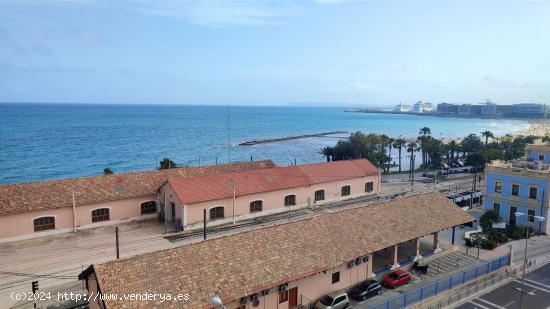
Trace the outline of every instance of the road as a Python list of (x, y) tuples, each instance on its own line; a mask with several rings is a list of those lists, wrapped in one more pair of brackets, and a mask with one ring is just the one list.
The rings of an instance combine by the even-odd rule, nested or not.
[[(520, 308), (521, 286), (521, 277), (518, 278), (489, 292), (479, 296), (453, 308), (462, 309), (513, 309)], [(550, 308), (550, 263), (549, 263), (527, 274), (525, 278), (525, 291), (523, 299), (523, 304), (522, 308), (529, 309), (539, 309)]]

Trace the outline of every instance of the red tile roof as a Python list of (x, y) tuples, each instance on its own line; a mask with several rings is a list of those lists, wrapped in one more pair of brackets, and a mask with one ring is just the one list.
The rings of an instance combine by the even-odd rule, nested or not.
[(355, 160), (340, 161), (293, 166), (268, 168), (259, 170), (183, 178), (171, 178), (169, 182), (181, 201), (187, 204), (233, 197), (233, 191), (232, 183), (236, 185), (236, 195), (239, 196), (257, 193), (297, 187), (333, 181), (369, 176), (379, 176), (379, 171), (372, 163), (365, 159)]
[[(337, 267), (357, 258), (394, 245), (474, 220), (475, 219), (439, 193), (427, 193), (378, 204), (321, 215), (306, 219), (212, 239), (188, 245), (92, 265), (102, 293), (116, 293), (120, 295), (127, 293), (189, 293), (190, 299), (186, 303), (134, 301), (130, 302), (106, 301), (106, 308), (180, 308), (208, 308), (211, 297), (219, 294), (225, 304), (267, 289)], [(79, 277), (87, 277), (91, 271), (85, 271)]]
[(275, 165), (271, 160), (261, 161), (216, 165), (211, 166), (178, 168), (167, 170), (117, 174), (102, 176), (83, 177), (70, 179), (0, 185), (0, 215), (19, 213), (47, 209), (52, 209), (72, 206), (72, 193), (74, 190), (77, 205), (89, 204), (110, 201), (125, 199), (155, 194), (159, 187), (171, 177), (177, 177), (181, 178), (200, 175), (207, 175), (247, 170), (255, 170), (274, 167)]

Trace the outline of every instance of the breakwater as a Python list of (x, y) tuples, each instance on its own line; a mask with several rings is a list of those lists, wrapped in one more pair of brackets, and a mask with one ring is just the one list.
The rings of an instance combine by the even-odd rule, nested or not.
[(325, 132), (313, 134), (300, 135), (296, 136), (290, 136), (277, 138), (267, 139), (255, 140), (243, 142), (238, 144), (240, 146), (250, 146), (258, 144), (272, 143), (276, 142), (292, 140), (307, 138), (317, 137), (321, 137), (329, 135), (338, 134), (345, 134), (349, 132), (343, 131), (331, 131), (329, 132)]

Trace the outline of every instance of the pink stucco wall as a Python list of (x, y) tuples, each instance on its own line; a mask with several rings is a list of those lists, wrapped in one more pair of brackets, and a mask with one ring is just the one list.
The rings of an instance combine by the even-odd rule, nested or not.
[[(359, 178), (324, 183), (308, 186), (260, 193), (241, 196), (237, 196), (235, 200), (235, 216), (250, 215), (249, 208), (250, 202), (257, 200), (263, 200), (263, 212), (279, 210), (284, 207), (284, 200), (285, 196), (292, 194), (296, 195), (296, 205), (305, 205), (314, 201), (314, 192), (321, 189), (325, 190), (325, 202), (332, 200), (368, 194), (365, 191), (365, 183), (373, 181), (373, 191), (369, 194), (377, 194), (379, 191), (379, 176), (369, 176)], [(186, 205), (179, 201), (179, 200), (168, 184), (161, 191), (161, 196), (166, 193), (167, 201), (176, 203), (176, 218), (181, 219), (183, 213), (183, 225), (189, 225), (202, 222), (204, 209), (208, 210), (214, 207), (223, 206), (225, 218), (231, 218), (233, 214), (233, 198), (222, 199), (190, 204)], [(346, 197), (341, 197), (341, 188), (346, 185), (351, 185), (351, 195)], [(210, 213), (207, 212), (207, 219)], [(166, 211), (170, 211), (168, 206)]]
[[(57, 232), (72, 230), (74, 223), (72, 206), (63, 208), (46, 210), (0, 216), (0, 239), (13, 238), (17, 241), (17, 237), (28, 235), (36, 236), (45, 235)], [(110, 221), (121, 220), (139, 217), (141, 216), (141, 203), (146, 201), (157, 200), (156, 195), (135, 198), (108, 202), (76, 206), (76, 223), (77, 227), (90, 227), (108, 224), (108, 220), (92, 224), (91, 212), (95, 209), (102, 208), (110, 208)], [(55, 230), (51, 230), (39, 232), (34, 232), (33, 219), (46, 216), (55, 216)]]
[[(353, 286), (369, 278), (372, 272), (371, 256), (370, 262), (357, 265), (349, 269), (345, 263), (341, 266), (325, 272), (321, 272), (305, 278), (292, 282), (288, 283), (289, 290), (297, 286), (297, 300), (299, 305), (301, 296), (305, 296), (304, 301), (308, 299), (314, 302), (324, 295)], [(289, 304), (288, 300), (279, 304), (279, 296), (278, 287), (272, 288), (269, 294), (259, 298), (260, 303), (258, 307), (253, 307), (251, 303), (246, 306), (246, 309), (259, 308), (267, 308), (288, 309)], [(339, 271), (340, 273), (340, 281), (336, 283), (332, 284), (332, 274)], [(228, 304), (227, 308), (240, 308), (239, 299)]]

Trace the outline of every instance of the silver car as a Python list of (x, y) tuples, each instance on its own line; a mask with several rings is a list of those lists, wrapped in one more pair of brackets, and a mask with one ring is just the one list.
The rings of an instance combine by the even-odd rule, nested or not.
[(330, 294), (324, 296), (320, 298), (320, 299), (316, 304), (315, 309), (337, 309), (346, 308), (350, 307), (350, 303), (347, 295), (345, 291), (341, 291), (339, 292), (334, 292)]

